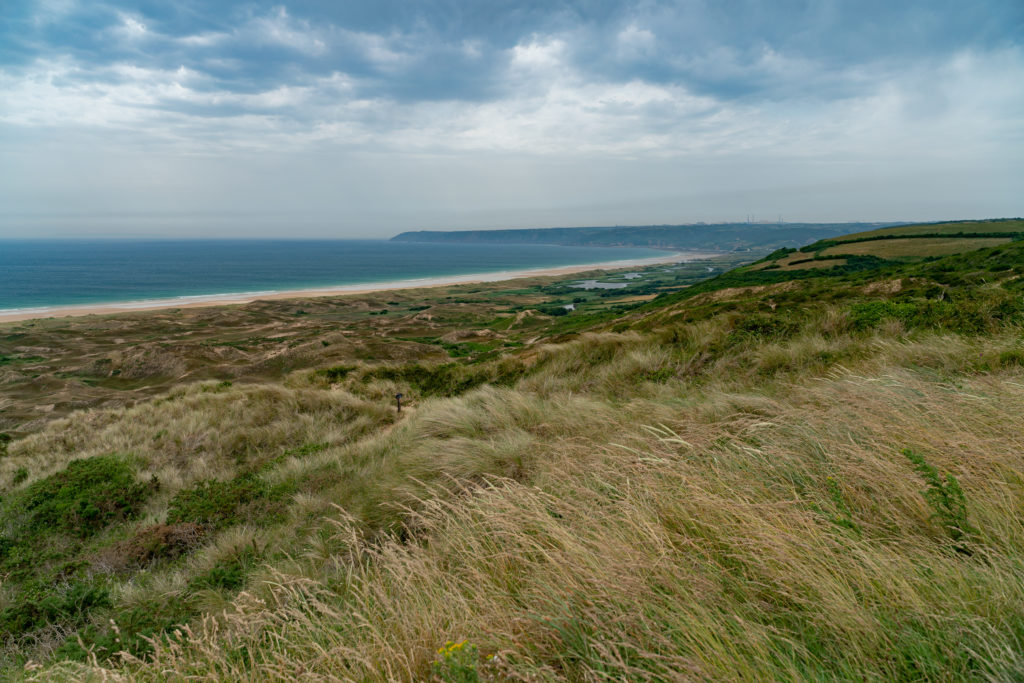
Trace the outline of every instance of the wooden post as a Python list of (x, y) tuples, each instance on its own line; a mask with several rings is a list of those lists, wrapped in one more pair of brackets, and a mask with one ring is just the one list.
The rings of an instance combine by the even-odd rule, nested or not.
[(402, 408), (401, 404), (401, 400), (403, 396), (402, 392), (397, 394), (395, 396), (396, 400), (397, 412), (400, 413)]

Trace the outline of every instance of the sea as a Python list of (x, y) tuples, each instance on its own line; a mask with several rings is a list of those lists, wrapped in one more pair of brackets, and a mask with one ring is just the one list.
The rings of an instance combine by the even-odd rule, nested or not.
[(664, 251), (636, 248), (392, 242), (383, 240), (209, 240), (0, 240), (0, 314), (27, 311), (45, 313), (48, 308), (82, 305), (109, 304), (144, 305), (151, 302), (192, 303), (229, 296), (258, 296), (287, 291), (363, 285), (424, 284), (459, 276), (484, 275), (512, 271), (614, 262), (638, 262), (667, 255)]

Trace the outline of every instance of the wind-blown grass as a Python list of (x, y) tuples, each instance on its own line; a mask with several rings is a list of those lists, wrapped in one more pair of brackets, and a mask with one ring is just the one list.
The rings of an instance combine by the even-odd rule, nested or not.
[[(147, 489), (128, 514), (106, 518), (86, 539), (55, 529), (32, 548), (15, 517), (3, 534), (37, 555), (47, 575), (69, 583), (59, 596), (90, 598), (77, 612), (57, 603), (51, 622), (6, 639), (6, 671), (37, 679), (374, 680), (681, 680), (1008, 680), (1024, 669), (1024, 428), (1024, 355), (1018, 245), (928, 263), (764, 284), (735, 273), (688, 295), (664, 297), (574, 338), (557, 338), (470, 361), (358, 363), (291, 375), (285, 385), (193, 385), (132, 408), (78, 413), (12, 445), (0, 468), (7, 501), (61, 479), (71, 463), (119, 454), (110, 466)], [(0, 610), (19, 608), (32, 586), (12, 581), (0, 590)], [(398, 391), (412, 400), (398, 417), (390, 401)]]
[[(642, 399), (627, 410), (665, 420), (644, 430), (611, 418), (616, 434), (545, 441), (528, 478), (491, 477), (476, 483), (461, 478), (455, 497), (426, 489), (406, 521), (410, 536), (366, 539), (361, 523), (339, 508), (325, 513), (320, 524), (324, 534), (300, 556), (264, 571), (222, 616), (193, 625), (181, 643), (160, 645), (150, 661), (128, 660), (109, 673), (139, 679), (194, 676), (224, 679), (419, 679), (427, 676), (440, 644), (466, 639), (480, 650), (480, 671), (526, 679), (699, 678), (742, 680), (829, 678), (931, 679), (1008, 678), (1024, 666), (1024, 587), (1020, 579), (1024, 526), (1017, 511), (1024, 502), (1019, 416), (1024, 407), (1021, 373), (1000, 373), (951, 384), (914, 371), (893, 369), (866, 377), (842, 372), (771, 399), (752, 393), (712, 393), (673, 416)], [(922, 494), (922, 483), (900, 449), (910, 447), (962, 482), (970, 520), (977, 530), (976, 557), (959, 554)], [(421, 426), (473, 423), (473, 402), (439, 406), (441, 413)], [(64, 667), (68, 677), (101, 672), (99, 668)], [(485, 401), (524, 401), (510, 394), (491, 394)], [(837, 514), (850, 515), (856, 528), (834, 522)]]

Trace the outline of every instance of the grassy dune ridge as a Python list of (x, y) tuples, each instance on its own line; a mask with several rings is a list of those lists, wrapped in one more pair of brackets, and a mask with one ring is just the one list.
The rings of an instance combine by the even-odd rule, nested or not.
[[(359, 361), (292, 372), (282, 382), (189, 384), (136, 406), (79, 412), (11, 443), (0, 465), (4, 583), (0, 601), (7, 673), (31, 679), (420, 680), (772, 679), (1007, 680), (1024, 671), (1024, 435), (1023, 243), (1014, 243), (930, 261), (792, 273), (739, 270), (574, 328), (570, 318), (529, 342), (453, 360)], [(134, 494), (109, 505), (98, 473), (130, 477)], [(388, 401), (401, 390), (411, 405), (399, 416)]]

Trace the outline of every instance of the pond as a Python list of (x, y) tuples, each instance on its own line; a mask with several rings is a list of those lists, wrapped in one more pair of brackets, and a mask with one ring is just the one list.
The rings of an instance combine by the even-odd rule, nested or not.
[(619, 289), (627, 287), (630, 283), (622, 283), (600, 282), (596, 280), (585, 280), (572, 284), (570, 287), (586, 289)]

